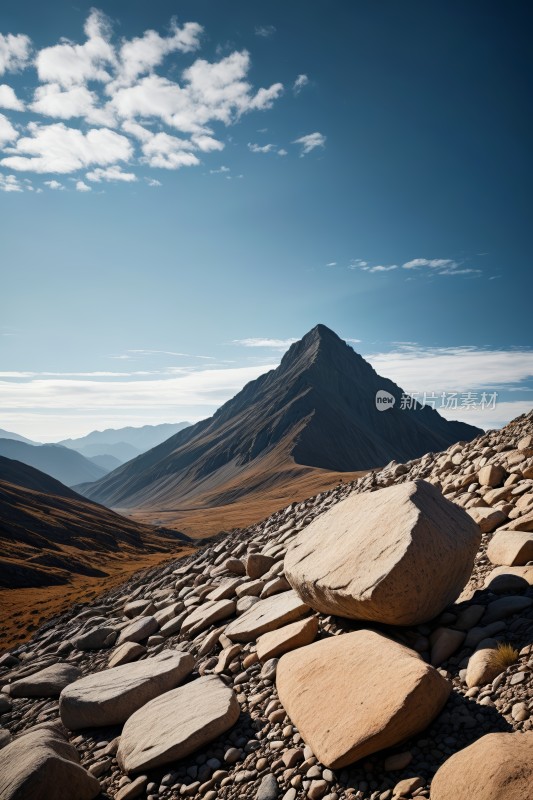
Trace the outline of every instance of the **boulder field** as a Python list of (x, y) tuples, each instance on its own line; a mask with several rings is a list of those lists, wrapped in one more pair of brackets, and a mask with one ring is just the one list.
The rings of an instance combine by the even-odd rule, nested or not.
[(288, 507), (252, 527), (222, 535), (185, 558), (138, 574), (89, 604), (76, 607), (42, 627), (28, 643), (0, 656), (0, 797), (4, 800), (124, 800), (143, 799), (249, 800), (395, 800), (419, 797), (434, 800), (533, 800), (533, 562), (533, 417), (533, 413), (476, 439), (404, 464), (395, 464)]

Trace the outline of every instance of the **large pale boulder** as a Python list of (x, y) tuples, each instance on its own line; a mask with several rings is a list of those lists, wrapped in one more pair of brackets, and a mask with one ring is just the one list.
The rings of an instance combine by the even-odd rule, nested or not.
[(100, 785), (97, 779), (87, 772), (79, 763), (79, 757), (76, 749), (56, 732), (41, 729), (24, 734), (0, 750), (0, 797), (4, 800), (67, 800), (71, 798), (78, 800), (92, 800), (100, 795)]
[(74, 665), (62, 662), (59, 662), (27, 677), (22, 678), (11, 683), (9, 689), (11, 696), (19, 698), (40, 697), (58, 697), (64, 688), (81, 677), (81, 670)]
[(436, 487), (424, 481), (418, 480), (367, 493), (350, 496), (316, 519), (298, 535), (285, 558), (285, 574), (289, 582), (305, 603), (323, 613), (390, 624), (411, 625), (430, 620), (456, 599), (469, 579), (481, 537), (479, 528), (464, 510), (447, 500)]
[(491, 733), (482, 737), (471, 745), (453, 755), (439, 769), (435, 775), (431, 784), (431, 800), (533, 800), (533, 732), (513, 732), (511, 733)]
[(487, 555), (490, 561), (495, 565), (518, 566), (526, 565), (529, 561), (533, 561), (533, 532), (522, 531), (504, 530), (500, 530), (493, 537), (489, 543), (487, 550)]
[(226, 636), (233, 641), (244, 642), (252, 641), (264, 633), (278, 629), (284, 625), (300, 619), (308, 614), (310, 609), (294, 591), (290, 590), (256, 602), (238, 618), (227, 626), (225, 630)]
[(219, 736), (231, 727), (239, 718), (240, 710), (233, 688), (227, 686), (215, 675), (202, 677), (152, 700), (129, 718), (123, 729), (117, 754), (118, 765), (127, 773), (136, 773), (182, 759)]
[(506, 519), (506, 515), (499, 509), (488, 507), (470, 507), (467, 512), (478, 525), (483, 533), (489, 533), (493, 531), (498, 527), (504, 523)]
[(329, 768), (341, 768), (380, 750), (393, 746), (426, 728), (443, 707), (451, 690), (451, 684), (443, 678), (437, 670), (423, 661), (414, 651), (374, 631), (362, 630), (319, 641), (283, 655), (278, 663), (276, 681), (279, 698), (291, 720), (318, 759)]
[(134, 663), (129, 663), (86, 676), (66, 687), (60, 695), (60, 718), (67, 729), (76, 730), (88, 727), (121, 724), (139, 708), (157, 696), (176, 687), (194, 669), (194, 659), (189, 653), (178, 651), (174, 652), (167, 650), (151, 658)]

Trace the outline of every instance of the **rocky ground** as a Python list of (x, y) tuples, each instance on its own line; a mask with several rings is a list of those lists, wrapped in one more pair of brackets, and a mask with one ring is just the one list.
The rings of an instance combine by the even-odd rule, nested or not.
[[(533, 729), (533, 412), (502, 429), (406, 464), (389, 464), (385, 469), (288, 507), (246, 530), (237, 530), (167, 566), (146, 571), (88, 605), (76, 607), (42, 627), (29, 643), (0, 657), (0, 795), (4, 798), (178, 798), (285, 798), (380, 800), (418, 797), (451, 800), (456, 773), (478, 774), (476, 786), (483, 783), (491, 759), (488, 733), (521, 734), (509, 752), (531, 764)], [(417, 479), (431, 483), (479, 524), (483, 535), (469, 582), (456, 602), (447, 605), (429, 622), (399, 626), (375, 619), (363, 622), (314, 611), (288, 583), (283, 560), (303, 529), (344, 500)], [(320, 761), (295, 725), (297, 717), (307, 730), (329, 713), (328, 732), (336, 747), (334, 714), (339, 716), (339, 739), (351, 735), (367, 753), (352, 764), (332, 766)], [(343, 708), (344, 687), (364, 687), (363, 712)], [(409, 710), (409, 680), (417, 690), (428, 679), (433, 688), (418, 696), (414, 711)], [(480, 739), (470, 758), (463, 764), (455, 754)], [(317, 653), (321, 641), (319, 672), (303, 653)], [(524, 779), (530, 788), (512, 798), (532, 798), (530, 771)], [(468, 798), (508, 797), (493, 793), (468, 793)], [(391, 696), (402, 691), (398, 708), (391, 713)], [(401, 727), (405, 717), (414, 720), (415, 733)], [(31, 775), (39, 776), (39, 787), (29, 790)], [(408, 596), (413, 575), (406, 575), (404, 596)], [(57, 794), (64, 783), (72, 793)], [(338, 687), (330, 704), (326, 693)]]

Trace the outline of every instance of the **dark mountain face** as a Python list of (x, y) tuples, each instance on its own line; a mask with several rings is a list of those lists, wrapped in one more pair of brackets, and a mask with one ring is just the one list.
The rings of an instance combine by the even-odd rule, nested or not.
[[(108, 505), (132, 507), (153, 503), (164, 505), (176, 503), (210, 484), (214, 486), (247, 469), (261, 472), (260, 464), (268, 462), (268, 469), (291, 460), (297, 464), (331, 470), (352, 471), (382, 466), (391, 460), (406, 461), (430, 451), (439, 451), (460, 440), (471, 440), (482, 431), (459, 422), (449, 422), (429, 407), (401, 410), (400, 405), (402, 390), (388, 379), (381, 378), (367, 362), (327, 327), (318, 325), (287, 351), (278, 367), (248, 384), (210, 418), (189, 427), (95, 483), (79, 487), (85, 495)], [(376, 393), (381, 389), (395, 397), (395, 406), (383, 412), (376, 408)]]
[(129, 555), (141, 557), (147, 553), (174, 550), (187, 538), (177, 532), (155, 529), (123, 517), (109, 509), (88, 500), (49, 476), (23, 463), (0, 456), (0, 587), (33, 587), (67, 583), (73, 575), (89, 577), (105, 577), (107, 573), (107, 560), (115, 558), (123, 558)]

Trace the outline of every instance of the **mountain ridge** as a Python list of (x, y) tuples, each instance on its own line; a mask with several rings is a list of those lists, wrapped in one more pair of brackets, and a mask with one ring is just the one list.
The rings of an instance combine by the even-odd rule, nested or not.
[[(277, 475), (282, 482), (290, 471), (294, 476), (306, 474), (313, 470), (362, 471), (381, 466), (391, 460), (406, 461), (430, 451), (438, 451), (461, 439), (472, 439), (483, 431), (463, 423), (447, 421), (432, 409), (416, 404), (413, 410), (401, 410), (400, 405), (401, 389), (388, 379), (380, 377), (366, 361), (325, 325), (317, 325), (285, 353), (279, 366), (252, 381), (208, 418), (185, 429), (96, 482), (76, 487), (82, 494), (110, 506), (122, 508), (154, 507), (207, 507), (233, 501), (238, 490), (242, 493), (260, 491), (262, 481)], [(389, 391), (397, 400), (395, 407), (383, 412), (376, 410), (375, 394), (380, 388)]]

